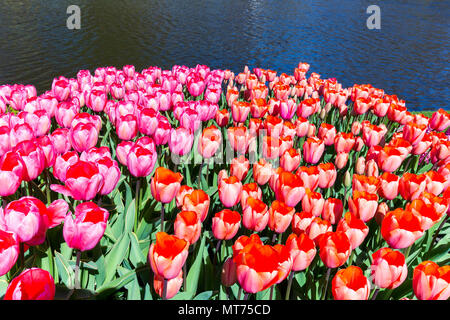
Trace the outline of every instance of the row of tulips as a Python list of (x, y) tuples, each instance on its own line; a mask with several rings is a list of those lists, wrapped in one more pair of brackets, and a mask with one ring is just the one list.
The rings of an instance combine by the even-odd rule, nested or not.
[(78, 71), (76, 78), (57, 77), (53, 81), (50, 90), (38, 96), (34, 85), (0, 85), (0, 195), (4, 203), (0, 208), (0, 293), (7, 299), (311, 299), (448, 299), (450, 295), (449, 217), (450, 153), (450, 115), (441, 108), (430, 116), (409, 113), (403, 100), (370, 85), (355, 85), (346, 89), (335, 78), (323, 79), (314, 71), (307, 77), (310, 65), (300, 62), (292, 75), (259, 68), (235, 74), (229, 70), (212, 70), (203, 64), (195, 67), (174, 66), (170, 71), (151, 66), (138, 73), (132, 65)]

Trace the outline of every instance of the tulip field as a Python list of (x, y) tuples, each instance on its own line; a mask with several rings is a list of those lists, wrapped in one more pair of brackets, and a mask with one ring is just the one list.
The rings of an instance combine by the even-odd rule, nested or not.
[(366, 83), (345, 87), (334, 78), (323, 79), (305, 63), (299, 63), (290, 75), (267, 69), (246, 67), (239, 74), (202, 65), (191, 67), (177, 65), (168, 70), (153, 66), (139, 71), (132, 65), (78, 71), (75, 78), (57, 77), (47, 92), (39, 94), (33, 85), (5, 84), (0, 86), (0, 298), (6, 300), (313, 300), (447, 300), (450, 296), (450, 113), (442, 109), (426, 114), (409, 112), (402, 98)]

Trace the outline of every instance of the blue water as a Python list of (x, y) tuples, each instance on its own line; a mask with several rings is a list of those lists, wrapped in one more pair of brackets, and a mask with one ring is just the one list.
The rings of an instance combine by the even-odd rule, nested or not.
[[(292, 74), (299, 61), (311, 63), (311, 71), (321, 74), (322, 78), (335, 77), (345, 86), (369, 83), (405, 100), (408, 108), (413, 110), (449, 108), (449, 31), (450, 1), (361, 1), (357, 0), (275, 1), (223, 0), (193, 1), (83, 0), (71, 1), (2, 0), (0, 8), (0, 84), (13, 83), (33, 84), (42, 92), (49, 89), (53, 78), (59, 76), (74, 77), (78, 70), (109, 66), (121, 67), (127, 64), (134, 64), (138, 70), (154, 65), (169, 69), (176, 63), (191, 66), (204, 63), (212, 68), (230, 69), (237, 73), (245, 66), (267, 68)], [(66, 28), (67, 6), (77, 4), (81, 9), (81, 30), (70, 30)], [(366, 8), (372, 4), (380, 5), (381, 13), (381, 30), (369, 30), (366, 25), (367, 17)]]

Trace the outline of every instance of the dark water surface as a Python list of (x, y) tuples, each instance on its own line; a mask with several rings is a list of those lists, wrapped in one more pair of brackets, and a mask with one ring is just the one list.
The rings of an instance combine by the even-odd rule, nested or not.
[[(190, 1), (86, 0), (1, 0), (0, 5), (0, 84), (34, 84), (40, 93), (49, 89), (53, 78), (58, 76), (75, 77), (78, 70), (109, 66), (121, 67), (127, 64), (134, 64), (138, 70), (155, 65), (168, 69), (177, 64), (192, 66), (201, 64), (240, 72), (244, 66), (268, 68), (292, 74), (299, 61), (311, 63), (311, 71), (321, 74), (322, 78), (335, 77), (346, 86), (369, 83), (405, 100), (409, 109), (449, 108), (449, 61), (450, 1), (402, 0), (392, 1), (326, 0), (306, 1), (194, 0)], [(375, 3), (381, 7), (381, 30), (369, 30), (366, 25), (367, 7)], [(70, 30), (66, 27), (67, 7), (74, 4), (81, 8), (81, 30)]]

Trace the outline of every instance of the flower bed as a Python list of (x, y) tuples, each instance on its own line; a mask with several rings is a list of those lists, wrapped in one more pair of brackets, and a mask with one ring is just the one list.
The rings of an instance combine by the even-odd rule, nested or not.
[(55, 77), (50, 91), (38, 95), (33, 85), (0, 85), (0, 192), (3, 202), (0, 212), (0, 294), (6, 299), (257, 299), (448, 299), (450, 292), (449, 222), (450, 142), (445, 132), (450, 127), (450, 114), (442, 109), (427, 116), (409, 113), (402, 99), (370, 85), (355, 85), (345, 89), (335, 78), (323, 79), (300, 62), (292, 75), (261, 68), (247, 69), (236, 75), (229, 70), (213, 70), (201, 64), (193, 68), (175, 65), (170, 71), (152, 66), (137, 73), (134, 66), (97, 68), (93, 74), (88, 70), (79, 71), (76, 78)]

